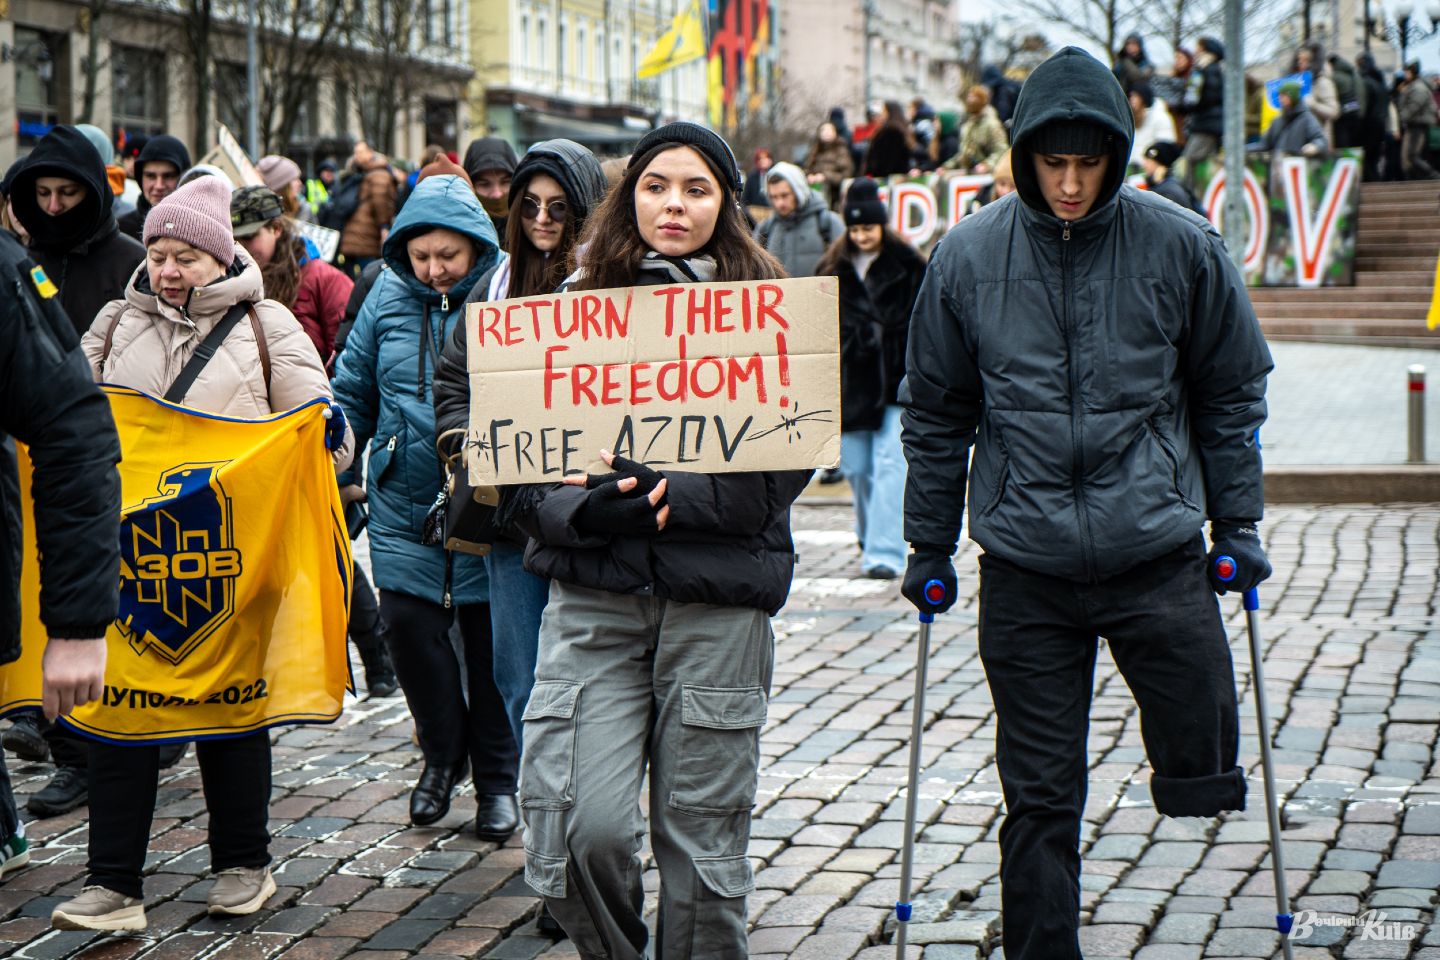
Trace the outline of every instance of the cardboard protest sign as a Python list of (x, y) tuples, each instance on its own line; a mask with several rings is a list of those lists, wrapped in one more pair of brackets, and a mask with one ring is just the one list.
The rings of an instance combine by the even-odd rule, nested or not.
[(264, 182), (258, 171), (244, 150), (224, 124), (217, 124), (217, 144), (199, 162), (212, 165), (224, 170), (232, 182), (236, 187), (253, 186), (263, 186)]
[(549, 483), (570, 475), (608, 470), (598, 452), (603, 448), (650, 465), (700, 472), (732, 472), (829, 466), (838, 462), (840, 429), (838, 283), (833, 277), (769, 281), (651, 286), (558, 294), (469, 305), (465, 319), (471, 392), (470, 426), (465, 446), (471, 484)]

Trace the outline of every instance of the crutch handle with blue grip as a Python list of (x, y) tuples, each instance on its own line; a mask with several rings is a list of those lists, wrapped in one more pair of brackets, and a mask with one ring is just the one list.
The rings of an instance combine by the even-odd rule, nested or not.
[[(1246, 615), (1252, 664), (1252, 683), (1255, 691), (1258, 729), (1269, 831), (1276, 906), (1276, 922), (1285, 959), (1291, 960), (1293, 953), (1289, 934), (1293, 925), (1293, 916), (1290, 911), (1285, 872), (1279, 808), (1277, 800), (1269, 730), (1268, 709), (1264, 687), (1263, 658), (1258, 612), (1259, 604), (1258, 589), (1253, 587), (1243, 592), (1243, 605)], [(1213, 570), (1215, 578), (1224, 583), (1232, 582), (1239, 573), (1238, 563), (1231, 557), (1223, 554), (1214, 559)]]
[[(899, 897), (895, 906), (897, 925), (896, 940), (898, 960), (904, 960), (907, 925), (911, 918), (914, 905), (910, 902), (913, 864), (913, 850), (917, 811), (918, 778), (923, 730), (924, 703), (931, 628), (935, 618), (935, 612), (922, 610), (918, 613), (919, 633), (909, 764)], [(925, 601), (937, 610), (948, 600), (946, 585), (940, 579), (930, 579), (925, 583), (923, 591)]]

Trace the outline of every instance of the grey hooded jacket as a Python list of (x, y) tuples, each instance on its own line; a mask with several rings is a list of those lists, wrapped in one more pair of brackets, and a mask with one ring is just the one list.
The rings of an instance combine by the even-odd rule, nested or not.
[[(1035, 70), (1024, 87), (1014, 118), (1016, 192), (964, 219), (937, 245), (912, 318), (905, 383), (901, 391), (903, 440), (910, 469), (904, 506), (907, 540), (952, 549), (961, 527), (969, 470), (970, 536), (988, 552), (1040, 573), (1088, 583), (1112, 577), (1195, 539), (1206, 517), (1253, 521), (1262, 517), (1263, 491), (1257, 432), (1265, 418), (1265, 381), (1272, 362), (1240, 277), (1209, 222), (1167, 200), (1121, 184), (1133, 132), (1125, 95), (1107, 67), (1077, 48), (1066, 48)], [(1090, 213), (1070, 224), (1054, 217), (1044, 198), (1026, 142), (1043, 124), (1062, 119), (1092, 121), (1111, 131), (1109, 173)]]
[(777, 177), (783, 178), (791, 187), (799, 202), (795, 211), (785, 218), (775, 214), (755, 227), (755, 239), (781, 262), (790, 277), (814, 276), (815, 269), (830, 244), (844, 235), (846, 228), (840, 217), (829, 209), (823, 195), (811, 189), (803, 172), (791, 163), (774, 164), (767, 175), (767, 183)]

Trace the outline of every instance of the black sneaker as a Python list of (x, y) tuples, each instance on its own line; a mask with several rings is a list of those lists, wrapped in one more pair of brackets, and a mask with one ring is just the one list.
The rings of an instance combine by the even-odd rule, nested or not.
[(26, 712), (17, 716), (10, 727), (0, 737), (0, 745), (20, 759), (32, 762), (44, 762), (50, 759), (49, 746), (42, 733), (40, 715), (32, 712)]
[(897, 578), (898, 574), (894, 569), (884, 565), (876, 565), (863, 571), (863, 574), (866, 578), (878, 580), (893, 580)]
[(536, 921), (537, 932), (544, 936), (557, 940), (566, 938), (567, 935), (563, 928), (550, 913), (547, 906), (542, 903), (541, 909)]
[(26, 805), (28, 811), (38, 817), (51, 817), (70, 812), (88, 801), (88, 785), (86, 771), (75, 767), (59, 766), (48, 784), (30, 797)]
[(831, 485), (839, 483), (844, 480), (844, 476), (838, 468), (829, 468), (822, 471), (819, 478), (820, 485)]

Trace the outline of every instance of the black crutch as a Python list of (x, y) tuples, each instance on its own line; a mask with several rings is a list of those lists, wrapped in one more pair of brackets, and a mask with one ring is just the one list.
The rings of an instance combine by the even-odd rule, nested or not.
[[(908, 778), (899, 898), (895, 907), (897, 926), (896, 940), (897, 960), (904, 960), (907, 925), (911, 917), (913, 905), (910, 901), (914, 837), (916, 821), (918, 782), (923, 726), (924, 703), (931, 629), (936, 614), (922, 611), (918, 614), (919, 632)], [(925, 583), (924, 592), (926, 601), (937, 607), (946, 600), (945, 584), (936, 578)]]
[[(1252, 666), (1252, 682), (1256, 697), (1257, 718), (1270, 842), (1276, 906), (1276, 925), (1280, 935), (1285, 960), (1294, 960), (1290, 935), (1294, 917), (1290, 912), (1284, 864), (1279, 807), (1277, 801), (1268, 720), (1268, 710), (1264, 685), (1263, 658), (1258, 611), (1259, 605), (1258, 590), (1253, 587), (1243, 592), (1243, 605), (1246, 615)], [(1239, 567), (1231, 556), (1223, 555), (1216, 558), (1214, 565), (1215, 576), (1222, 582), (1233, 581)]]

